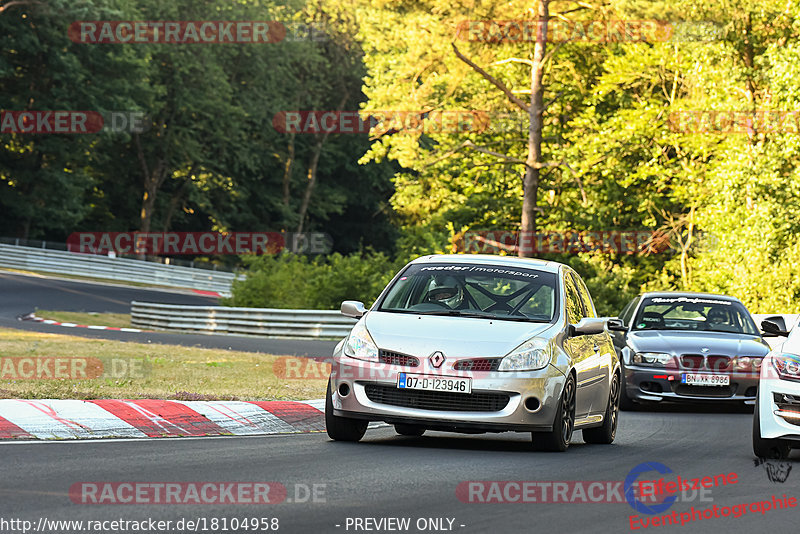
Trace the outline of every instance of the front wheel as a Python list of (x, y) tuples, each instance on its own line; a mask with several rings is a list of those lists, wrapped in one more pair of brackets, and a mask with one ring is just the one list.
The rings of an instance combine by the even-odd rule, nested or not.
[(532, 442), (534, 450), (540, 451), (563, 452), (568, 448), (574, 427), (576, 399), (576, 389), (575, 378), (570, 373), (563, 388), (562, 392), (551, 431), (543, 432), (532, 432)]
[(585, 443), (599, 444), (610, 444), (614, 441), (618, 422), (618, 417), (620, 401), (620, 383), (619, 376), (615, 374), (612, 380), (608, 403), (604, 418), (603, 425), (595, 428), (585, 429), (582, 432)]
[(789, 456), (791, 449), (790, 445), (785, 440), (775, 439), (766, 439), (761, 437), (760, 424), (760, 411), (758, 398), (756, 400), (753, 419), (752, 438), (752, 444), (754, 455), (760, 458), (777, 459), (784, 459)]
[(327, 388), (325, 408), (325, 414), (326, 430), (328, 435), (332, 440), (357, 442), (362, 438), (366, 431), (368, 425), (368, 421), (343, 417), (335, 415), (333, 411), (331, 388), (331, 381), (329, 380)]

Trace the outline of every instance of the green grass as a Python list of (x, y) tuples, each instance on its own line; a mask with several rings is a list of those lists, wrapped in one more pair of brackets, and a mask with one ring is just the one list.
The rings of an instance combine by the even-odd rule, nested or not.
[[(324, 398), (328, 370), (325, 365), (311, 363), (311, 372), (306, 371), (307, 378), (284, 378), (288, 356), (175, 346), (88, 339), (71, 336), (0, 328), (0, 398), (63, 399), (126, 398), (171, 398), (191, 400), (296, 400)], [(55, 364), (63, 362), (61, 378), (56, 377)], [(32, 371), (36, 365), (44, 363), (43, 370)], [(20, 376), (34, 372), (33, 379)], [(307, 360), (303, 359), (303, 369), (307, 369)], [(43, 378), (49, 369), (51, 378)]]

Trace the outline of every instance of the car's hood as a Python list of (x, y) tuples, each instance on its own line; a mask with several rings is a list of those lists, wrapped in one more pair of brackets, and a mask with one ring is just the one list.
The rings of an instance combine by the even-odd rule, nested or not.
[(366, 317), (366, 327), (379, 348), (422, 357), (426, 357), (436, 351), (440, 351), (448, 358), (502, 357), (527, 340), (541, 333), (554, 325), (547, 323), (522, 322), (460, 317), (427, 316), (421, 315), (372, 311)]
[(741, 334), (713, 332), (666, 331), (636, 331), (629, 333), (627, 337), (628, 344), (635, 352), (659, 352), (676, 354), (700, 354), (736, 356), (765, 356), (769, 351), (769, 347), (757, 336)]

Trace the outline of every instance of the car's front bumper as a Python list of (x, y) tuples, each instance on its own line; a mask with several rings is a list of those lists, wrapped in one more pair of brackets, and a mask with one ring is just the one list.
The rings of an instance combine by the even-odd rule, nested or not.
[(777, 438), (800, 441), (800, 382), (778, 378), (770, 358), (764, 360), (764, 366), (770, 366), (762, 371), (758, 399), (759, 415), (761, 430), (761, 437), (765, 439), (773, 439)]
[[(703, 401), (726, 402), (735, 401), (753, 404), (756, 398), (759, 382), (758, 374), (729, 372), (730, 378), (730, 386), (691, 386), (681, 383), (682, 375), (693, 371), (682, 369), (671, 369), (626, 365), (625, 372), (626, 392), (629, 398), (639, 401), (658, 402), (662, 401), (673, 402), (694, 402)], [(694, 374), (722, 374), (708, 371), (699, 371)]]
[[(348, 357), (337, 351), (333, 360), (331, 378), (332, 403), (335, 415), (377, 421), (414, 424), (433, 429), (463, 432), (492, 432), (550, 430), (552, 426), (565, 377), (556, 367), (549, 365), (542, 370), (522, 372), (477, 372), (457, 371), (452, 369), (453, 362), (448, 362), (439, 370), (433, 368), (424, 359), (421, 366), (413, 368), (384, 364), (377, 364)], [(472, 378), (472, 394), (450, 393), (439, 395), (397, 388), (397, 377), (400, 372), (430, 375), (468, 377)], [(501, 396), (507, 396), (507, 402), (502, 402)]]

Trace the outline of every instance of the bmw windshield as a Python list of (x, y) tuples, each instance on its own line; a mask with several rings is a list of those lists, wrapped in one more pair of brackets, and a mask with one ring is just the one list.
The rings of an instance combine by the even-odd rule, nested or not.
[(703, 297), (673, 296), (675, 297), (652, 297), (644, 300), (633, 323), (633, 330), (680, 330), (724, 332), (754, 335), (759, 335), (747, 311), (742, 304), (736, 301)]
[(550, 322), (554, 319), (557, 300), (557, 275), (551, 272), (508, 266), (473, 264), (416, 264), (408, 267), (395, 281), (381, 303), (378, 311), (432, 315), (457, 316), (522, 321)]

